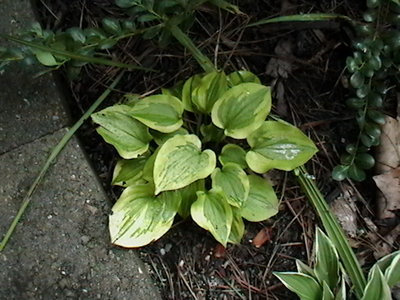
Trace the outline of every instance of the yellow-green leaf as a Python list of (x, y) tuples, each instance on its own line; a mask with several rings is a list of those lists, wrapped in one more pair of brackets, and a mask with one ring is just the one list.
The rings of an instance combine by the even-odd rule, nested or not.
[(246, 200), (248, 196), (250, 187), (248, 178), (246, 174), (238, 164), (230, 163), (225, 165), (222, 169), (218, 168), (215, 169), (211, 176), (212, 180), (212, 188), (219, 188), (223, 190), (227, 197), (228, 203), (233, 206), (240, 208)]
[(156, 195), (162, 191), (171, 190), (182, 188), (197, 180), (202, 179), (210, 175), (216, 167), (216, 158), (215, 153), (211, 150), (207, 150), (201, 151), (201, 142), (197, 136), (193, 135), (176, 135), (162, 145), (155, 160), (154, 169), (154, 180), (156, 188)]
[(279, 202), (271, 184), (267, 180), (256, 175), (248, 175), (249, 182), (250, 184), (250, 188), (248, 196), (242, 207), (241, 212), (242, 217), (249, 221), (256, 222), (262, 221), (267, 219), (277, 214), (278, 210)]
[(169, 133), (175, 131), (181, 127), (183, 123), (182, 119), (183, 105), (179, 99), (173, 96), (167, 95), (154, 95), (145, 98), (135, 103), (130, 112), (133, 117), (144, 124), (151, 128), (164, 133)]
[(229, 234), (228, 242), (234, 244), (240, 244), (241, 241), (243, 237), (245, 230), (245, 226), (242, 217), (241, 217), (239, 209), (232, 207), (233, 217), (233, 218), (230, 235)]
[(226, 197), (222, 191), (212, 190), (208, 192), (197, 192), (197, 200), (191, 205), (191, 215), (194, 221), (201, 227), (209, 231), (213, 235), (215, 239), (223, 245), (226, 246), (229, 236), (230, 236), (233, 217), (232, 209), (227, 200)]
[(193, 90), (192, 95), (192, 102), (197, 110), (203, 113), (210, 113), (212, 108), (215, 103), (223, 94), (227, 89), (227, 81), (226, 76), (224, 72), (212, 72), (202, 77), (198, 83), (198, 86)]
[(216, 126), (225, 130), (225, 135), (239, 139), (245, 138), (252, 132), (262, 125), (270, 111), (271, 105), (271, 91), (269, 87), (254, 83), (242, 83), (227, 90), (214, 105), (211, 113), (212, 121)]
[(290, 290), (297, 294), (301, 300), (318, 300), (322, 299), (322, 288), (315, 279), (308, 275), (292, 272), (275, 272), (274, 275)]
[(218, 158), (220, 162), (223, 166), (229, 163), (235, 163), (239, 165), (243, 169), (247, 168), (246, 158), (245, 160), (246, 153), (241, 147), (235, 144), (227, 144), (222, 148), (221, 153)]
[(227, 81), (230, 86), (234, 86), (238, 85), (242, 83), (250, 82), (254, 83), (261, 84), (260, 80), (256, 75), (249, 71), (244, 70), (241, 70), (230, 73), (227, 77)]
[(125, 189), (118, 200), (112, 208), (112, 214), (109, 218), (109, 227), (112, 243), (124, 247), (132, 248), (144, 246), (158, 239), (169, 230), (172, 224), (180, 203), (180, 197), (178, 192), (165, 192), (156, 197), (154, 195), (154, 187), (150, 184), (140, 184), (131, 186)]
[(127, 160), (123, 159), (118, 161), (114, 169), (113, 175), (112, 184), (121, 186), (126, 187), (135, 183), (139, 181), (143, 174), (143, 169), (145, 164), (149, 157), (141, 157), (135, 159)]
[(148, 150), (149, 143), (152, 138), (148, 131), (148, 128), (140, 122), (131, 117), (129, 113), (130, 107), (125, 105), (114, 105), (96, 113), (92, 114), (92, 120), (101, 126), (96, 130), (104, 139), (108, 143), (112, 144), (123, 158), (128, 159), (135, 158), (144, 153)]
[(312, 141), (297, 128), (290, 124), (285, 122), (270, 121), (266, 121), (255, 131), (247, 138), (248, 143), (252, 149), (247, 153), (246, 158), (247, 163), (254, 172), (263, 173), (274, 168), (287, 171), (293, 170), (295, 168), (302, 165), (310, 159), (317, 151), (317, 149)]

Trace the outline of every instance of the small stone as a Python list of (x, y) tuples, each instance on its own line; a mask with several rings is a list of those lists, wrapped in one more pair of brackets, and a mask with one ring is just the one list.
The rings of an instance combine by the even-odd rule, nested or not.
[(81, 237), (81, 241), (83, 245), (84, 243), (84, 245), (88, 243), (90, 241), (90, 237), (85, 235)]

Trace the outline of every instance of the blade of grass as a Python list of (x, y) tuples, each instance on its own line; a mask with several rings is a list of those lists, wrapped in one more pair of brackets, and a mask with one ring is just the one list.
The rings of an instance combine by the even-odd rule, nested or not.
[(40, 183), (43, 179), (49, 168), (53, 162), (58, 156), (66, 145), (83, 123), (97, 108), (108, 96), (118, 83), (122, 77), (123, 73), (122, 71), (114, 80), (111, 84), (99, 97), (84, 114), (68, 131), (62, 138), (58, 144), (54, 148), (46, 161), (43, 166), (40, 172), (30, 187), (28, 191), (23, 200), (18, 212), (5, 235), (0, 244), (0, 252), (5, 248), (15, 229), (19, 221), (23, 215), (31, 200), (31, 197)]
[(349, 22), (353, 22), (354, 21), (350, 18), (344, 15), (336, 14), (316, 13), (313, 13), (309, 14), (298, 14), (285, 16), (281, 16), (273, 18), (269, 18), (263, 19), (253, 23), (248, 24), (246, 27), (252, 27), (267, 24), (277, 23), (284, 22), (307, 22), (324, 21), (328, 21), (332, 20), (341, 19)]
[(121, 68), (125, 68), (138, 70), (149, 71), (155, 71), (148, 68), (142, 67), (132, 64), (127, 64), (110, 60), (105, 59), (103, 58), (87, 56), (68, 51), (57, 49), (52, 48), (39, 44), (27, 41), (10, 35), (0, 34), (0, 37), (26, 46), (47, 52), (51, 53), (51, 54), (63, 56), (76, 60), (91, 63), (111, 66)]
[(361, 298), (366, 285), (366, 280), (359, 263), (352, 249), (349, 244), (344, 232), (343, 231), (336, 218), (331, 212), (329, 207), (320, 191), (311, 177), (307, 172), (304, 166), (297, 168), (298, 174), (297, 179), (308, 199), (312, 204), (317, 212), (330, 239), (331, 239), (335, 246), (343, 263), (345, 269), (350, 278), (357, 296)]
[(216, 68), (209, 58), (202, 53), (195, 45), (192, 41), (178, 26), (171, 24), (167, 24), (167, 28), (176, 39), (180, 42), (183, 47), (187, 48), (199, 64), (204, 70), (206, 73), (211, 72), (216, 70)]

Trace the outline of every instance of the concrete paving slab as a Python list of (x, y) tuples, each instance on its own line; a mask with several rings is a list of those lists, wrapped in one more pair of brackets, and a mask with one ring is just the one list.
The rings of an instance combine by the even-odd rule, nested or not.
[[(9, 64), (4, 72), (0, 72), (0, 154), (4, 153), (21, 145), (33, 141), (38, 138), (62, 128), (68, 124), (68, 120), (63, 102), (53, 79), (52, 74), (48, 74), (35, 78), (35, 75), (41, 70), (39, 67), (25, 66), (21, 64)], [(0, 0), (0, 32), (10, 34), (12, 34), (26, 28), (35, 21), (31, 5), (29, 0)], [(12, 45), (0, 40), (0, 46)]]
[[(100, 185), (87, 163), (79, 145), (74, 141), (67, 146), (34, 195), (26, 213), (5, 250), (0, 253), (0, 299), (119, 299), (156, 300), (161, 298), (157, 288), (149, 278), (146, 268), (134, 252), (111, 247), (107, 230), (107, 216), (110, 210), (110, 204), (103, 193)], [(51, 149), (66, 131), (62, 130), (0, 156), (0, 233), (5, 232), (17, 210), (27, 189), (47, 157)]]

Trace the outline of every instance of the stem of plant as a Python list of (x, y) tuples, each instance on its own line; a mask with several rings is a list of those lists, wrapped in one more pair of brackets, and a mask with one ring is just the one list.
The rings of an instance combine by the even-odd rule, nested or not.
[(215, 71), (217, 70), (212, 61), (199, 50), (192, 41), (178, 26), (174, 25), (167, 25), (168, 30), (169, 30), (174, 37), (180, 42), (182, 46), (189, 50), (189, 51), (204, 70), (206, 73)]
[(97, 108), (108, 96), (118, 83), (122, 77), (124, 72), (121, 72), (114, 80), (111, 84), (99, 97), (91, 106), (79, 120), (72, 126), (55, 147), (46, 161), (37, 177), (30, 187), (28, 191), (23, 200), (18, 212), (5, 235), (0, 244), (0, 252), (5, 248), (21, 218), (24, 214), (27, 208), (31, 201), (31, 197), (40, 183), (43, 179), (49, 168), (54, 161), (58, 156), (69, 141), (84, 122)]
[[(353, 284), (357, 296), (361, 298), (366, 285), (366, 280), (359, 263), (341, 227), (332, 213), (323, 196), (313, 180), (307, 172), (303, 165), (294, 172), (300, 185), (303, 189), (308, 199), (312, 204), (316, 210), (329, 237), (332, 241), (337, 249), (340, 257), (349, 276)], [(204, 56), (201, 52), (193, 43), (188, 36), (184, 33), (176, 26), (174, 25), (168, 27), (174, 36), (182, 45), (188, 49), (205, 72), (211, 72), (217, 70), (208, 58)]]

